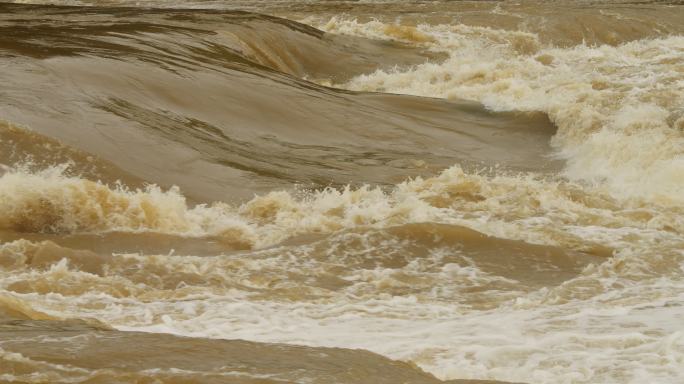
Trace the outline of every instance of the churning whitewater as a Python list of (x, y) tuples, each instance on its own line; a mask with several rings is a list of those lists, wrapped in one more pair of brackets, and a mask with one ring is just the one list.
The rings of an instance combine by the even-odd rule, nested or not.
[(478, 380), (530, 383), (681, 383), (684, 376), (684, 6), (676, 2), (304, 1), (82, 1), (0, 2), (0, 382), (140, 383), (433, 383)]

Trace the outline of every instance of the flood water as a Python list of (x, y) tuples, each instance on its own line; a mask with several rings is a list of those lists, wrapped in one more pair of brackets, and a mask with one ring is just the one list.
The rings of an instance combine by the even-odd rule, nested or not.
[(680, 383), (684, 381), (684, 4), (678, 1), (516, 1), (91, 0), (29, 1), (0, 2), (0, 383), (468, 383), (477, 380), (529, 383)]

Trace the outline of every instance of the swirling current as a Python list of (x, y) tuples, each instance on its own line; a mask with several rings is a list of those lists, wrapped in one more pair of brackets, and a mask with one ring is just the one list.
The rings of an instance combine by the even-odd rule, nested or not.
[(684, 383), (684, 4), (678, 1), (609, 1), (235, 0), (31, 0), (0, 3), (0, 383), (437, 383), (504, 382), (537, 383)]

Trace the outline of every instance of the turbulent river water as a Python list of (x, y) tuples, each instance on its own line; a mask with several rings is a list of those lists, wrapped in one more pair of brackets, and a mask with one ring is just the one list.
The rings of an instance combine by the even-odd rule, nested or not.
[(0, 383), (457, 383), (484, 380), (529, 383), (684, 383), (684, 4), (680, 1), (424, 1), (32, 0), (0, 3)]

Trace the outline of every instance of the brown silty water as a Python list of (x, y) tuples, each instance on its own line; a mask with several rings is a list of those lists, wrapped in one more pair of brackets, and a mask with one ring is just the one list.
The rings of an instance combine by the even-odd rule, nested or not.
[(497, 381), (535, 383), (678, 383), (684, 379), (684, 73), (684, 6), (678, 2), (300, 1), (83, 1), (23, 1), (0, 6), (0, 382), (143, 383), (420, 383)]

